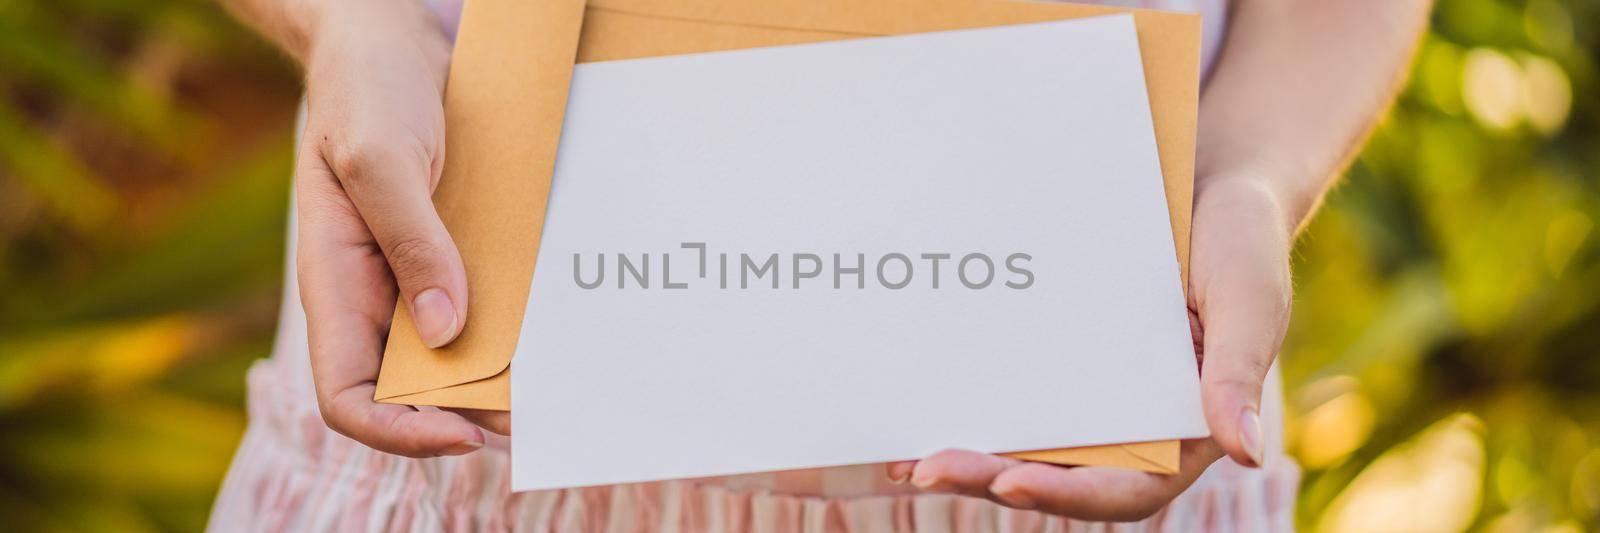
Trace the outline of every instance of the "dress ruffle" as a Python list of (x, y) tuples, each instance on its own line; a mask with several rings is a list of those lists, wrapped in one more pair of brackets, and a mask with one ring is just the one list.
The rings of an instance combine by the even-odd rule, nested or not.
[(1291, 460), (1279, 459), (1260, 471), (1219, 465), (1157, 515), (1139, 523), (1109, 524), (1083, 522), (1005, 508), (983, 500), (944, 495), (918, 494), (842, 497), (798, 496), (735, 488), (713, 481), (677, 481), (510, 494), (509, 457), (503, 450), (489, 448), (466, 456), (414, 459), (377, 452), (327, 429), (303, 388), (267, 359), (255, 364), (250, 373), (250, 424), (209, 520), (212, 531), (396, 531), (667, 532), (906, 532), (1251, 531), (1291, 531), (1299, 472)]

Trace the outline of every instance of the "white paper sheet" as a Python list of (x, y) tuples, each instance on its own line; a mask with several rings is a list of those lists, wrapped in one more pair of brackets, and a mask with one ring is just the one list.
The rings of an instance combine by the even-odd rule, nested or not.
[[(912, 459), (950, 446), (998, 452), (1205, 436), (1195, 365), (1132, 18), (1123, 15), (1071, 21), (581, 65), (575, 74), (536, 273), (512, 374), (514, 490), (528, 490)], [(982, 288), (968, 288), (956, 270), (968, 254), (985, 254), (994, 265), (995, 278)], [(745, 271), (742, 253), (758, 268), (776, 253), (777, 281)], [(983, 285), (983, 260), (967, 260), (968, 284)], [(944, 254), (934, 289), (934, 270), (923, 254)]]

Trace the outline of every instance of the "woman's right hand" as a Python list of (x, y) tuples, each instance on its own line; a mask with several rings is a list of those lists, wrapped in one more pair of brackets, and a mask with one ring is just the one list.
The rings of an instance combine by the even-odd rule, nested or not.
[(301, 56), (307, 75), (308, 117), (297, 148), (296, 177), (299, 287), (308, 322), (311, 364), (321, 414), (330, 428), (381, 451), (414, 457), (464, 454), (483, 446), (485, 435), (473, 422), (501, 433), (509, 433), (509, 418), (504, 412), (427, 410), (373, 402), (375, 383), (397, 295), (408, 305), (422, 339), (433, 348), (450, 343), (461, 331), (467, 312), (467, 282), (460, 257), (430, 198), (440, 179), (445, 149), (442, 98), (452, 46), (434, 14), (419, 2), (386, 0), (340, 0), (306, 3), (298, 16), (315, 18), (306, 28)]

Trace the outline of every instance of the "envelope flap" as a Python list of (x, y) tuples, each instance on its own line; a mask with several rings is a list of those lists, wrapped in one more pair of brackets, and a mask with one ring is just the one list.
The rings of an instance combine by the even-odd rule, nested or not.
[(1164, 474), (1174, 474), (1180, 469), (1181, 441), (1168, 440), (1059, 449), (1018, 452), (1003, 454), (1008, 457), (1027, 461), (1044, 462), (1056, 464), (1110, 466)]

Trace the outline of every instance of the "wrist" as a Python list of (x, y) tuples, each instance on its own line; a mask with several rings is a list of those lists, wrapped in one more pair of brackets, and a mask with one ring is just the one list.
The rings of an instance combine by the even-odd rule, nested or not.
[(353, 35), (367, 34), (376, 35), (443, 36), (437, 14), (420, 0), (283, 0), (292, 32), (297, 35), (298, 49), (292, 51), (305, 62), (309, 62), (322, 46), (330, 41), (341, 40)]
[(1240, 196), (1272, 206), (1274, 217), (1282, 221), (1292, 235), (1310, 215), (1320, 201), (1325, 187), (1317, 185), (1318, 180), (1310, 179), (1314, 174), (1313, 168), (1294, 158), (1272, 150), (1263, 150), (1257, 145), (1244, 146), (1239, 143), (1214, 143), (1200, 146), (1196, 172), (1195, 191), (1197, 204), (1207, 194), (1225, 193), (1231, 196)]
[(1291, 191), (1285, 190), (1285, 180), (1269, 178), (1263, 173), (1234, 172), (1221, 174), (1210, 174), (1197, 177), (1195, 188), (1195, 210), (1225, 209), (1231, 211), (1245, 211), (1255, 219), (1269, 221), (1282, 232), (1286, 241), (1292, 244), (1293, 237), (1307, 211), (1299, 208)]
[(317, 30), (321, 25), (321, 20), (334, 2), (329, 2), (322, 0), (280, 0), (276, 5), (281, 9), (278, 15), (281, 45), (289, 54), (304, 64), (307, 60), (314, 45)]

